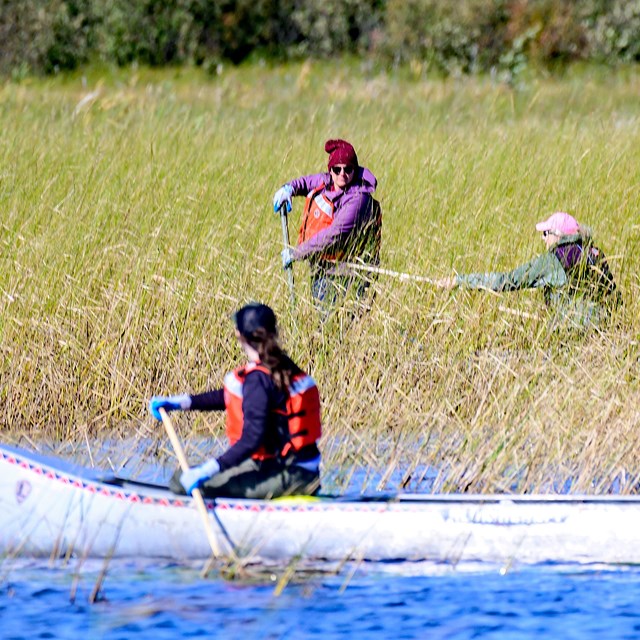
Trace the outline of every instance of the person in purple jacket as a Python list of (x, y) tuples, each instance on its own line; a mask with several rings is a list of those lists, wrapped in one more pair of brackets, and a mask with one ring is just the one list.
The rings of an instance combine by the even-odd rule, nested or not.
[(378, 265), (381, 239), (381, 210), (379, 204), (373, 197), (377, 184), (377, 179), (368, 168), (360, 166), (354, 147), (347, 141), (338, 139), (326, 141), (325, 150), (329, 155), (327, 172), (318, 173), (293, 179), (281, 187), (274, 195), (273, 203), (276, 213), (284, 206), (290, 211), (292, 196), (305, 196), (305, 204), (297, 246), (282, 251), (283, 267), (288, 268), (292, 262), (304, 260), (309, 262), (311, 274), (311, 289), (314, 300), (321, 309), (330, 310), (338, 300), (348, 293), (360, 299), (364, 294), (371, 280), (362, 276), (362, 272), (348, 266), (350, 262), (373, 265)]

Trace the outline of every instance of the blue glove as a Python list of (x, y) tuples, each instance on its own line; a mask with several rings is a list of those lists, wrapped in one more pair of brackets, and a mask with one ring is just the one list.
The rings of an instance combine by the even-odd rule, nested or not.
[(159, 411), (162, 408), (168, 412), (176, 410), (188, 410), (191, 406), (191, 398), (188, 394), (178, 395), (165, 397), (161, 396), (153, 396), (149, 403), (149, 408), (152, 415), (159, 421), (163, 421)]
[(283, 264), (283, 269), (289, 268), (294, 260), (293, 251), (289, 246), (281, 251), (282, 262)]
[(292, 207), (291, 199), (293, 195), (293, 188), (288, 184), (286, 184), (278, 190), (275, 194), (273, 200), (274, 208), (274, 212), (278, 212), (286, 202), (286, 211), (289, 212), (291, 211)]
[(191, 495), (193, 490), (200, 487), (205, 482), (220, 471), (220, 466), (216, 458), (214, 458), (198, 466), (193, 467), (181, 474), (180, 481), (187, 494)]

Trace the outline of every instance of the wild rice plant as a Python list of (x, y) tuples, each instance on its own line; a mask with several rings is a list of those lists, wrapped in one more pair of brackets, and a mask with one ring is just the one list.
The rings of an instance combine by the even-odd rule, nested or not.
[[(326, 490), (393, 489), (455, 491), (636, 491), (639, 411), (639, 141), (638, 77), (634, 71), (607, 75), (591, 69), (560, 78), (538, 78), (516, 91), (489, 78), (426, 81), (376, 72), (345, 62), (268, 68), (258, 63), (207, 77), (194, 71), (92, 70), (84, 75), (4, 84), (0, 95), (0, 319), (0, 413), (5, 440), (75, 444), (90, 451), (94, 442), (146, 442), (163, 464), (170, 454), (161, 426), (150, 418), (146, 405), (151, 394), (196, 392), (221, 384), (223, 374), (240, 361), (229, 314), (248, 299), (264, 300), (278, 311), (285, 347), (317, 379), (324, 401)], [(298, 305), (292, 313), (280, 264), (281, 232), (271, 206), (272, 193), (287, 180), (325, 167), (324, 140), (339, 136), (353, 141), (361, 161), (377, 175), (384, 216), (383, 267), (437, 278), (458, 272), (509, 269), (544, 249), (533, 224), (555, 210), (566, 210), (594, 229), (595, 240), (607, 254), (625, 302), (608, 329), (585, 334), (550, 331), (539, 292), (497, 295), (480, 292), (444, 292), (380, 275), (371, 310), (353, 323), (342, 313), (322, 327), (310, 305), (306, 266), (295, 264)], [(194, 462), (203, 454), (202, 437), (222, 448), (223, 416), (185, 413), (174, 420)], [(301, 206), (292, 215), (292, 237)]]

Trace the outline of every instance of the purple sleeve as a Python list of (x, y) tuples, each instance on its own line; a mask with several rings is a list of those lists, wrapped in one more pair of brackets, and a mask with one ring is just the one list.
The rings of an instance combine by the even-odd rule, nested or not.
[(358, 219), (368, 210), (370, 199), (369, 194), (360, 192), (349, 196), (337, 206), (332, 224), (319, 232), (293, 250), (294, 259), (298, 260), (303, 259), (309, 255), (327, 250), (342, 238), (352, 232), (356, 226)]
[(330, 181), (330, 176), (325, 173), (319, 173), (306, 176), (302, 176), (287, 183), (293, 188), (293, 196), (302, 196), (306, 197), (311, 191), (323, 184), (328, 184)]
[(240, 464), (258, 450), (264, 440), (269, 418), (271, 405), (271, 397), (273, 393), (273, 382), (270, 376), (262, 371), (253, 371), (244, 378), (242, 407), (243, 413), (243, 421), (242, 434), (239, 440), (233, 445), (221, 456), (217, 458), (222, 471)]
[(223, 389), (216, 389), (204, 393), (191, 396), (191, 405), (190, 410), (209, 411), (220, 411), (225, 410), (224, 393)]

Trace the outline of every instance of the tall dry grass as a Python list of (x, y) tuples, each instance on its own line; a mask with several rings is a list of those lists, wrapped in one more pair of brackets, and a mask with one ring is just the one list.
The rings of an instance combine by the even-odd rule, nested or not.
[[(208, 78), (191, 71), (94, 71), (86, 76), (5, 85), (0, 91), (0, 376), (2, 439), (74, 443), (154, 441), (153, 455), (168, 455), (161, 427), (150, 419), (146, 407), (150, 395), (202, 390), (220, 384), (224, 373), (240, 361), (229, 316), (244, 301), (260, 298), (278, 310), (286, 348), (317, 380), (324, 398), (326, 487), (433, 488), (446, 491), (633, 491), (639, 482), (639, 265), (640, 80), (634, 72), (606, 75), (593, 70), (558, 79), (538, 79), (516, 92), (487, 78), (425, 82), (401, 76), (376, 75), (347, 62), (272, 68), (255, 65)], [(377, 175), (384, 214), (383, 267), (435, 277), (458, 271), (507, 269), (543, 250), (533, 225), (554, 210), (567, 210), (592, 227), (626, 300), (609, 329), (584, 335), (549, 329), (539, 291), (500, 295), (460, 291), (452, 294), (380, 276), (371, 311), (355, 324), (340, 315), (321, 329), (310, 304), (305, 265), (295, 265), (298, 306), (291, 314), (280, 262), (281, 228), (271, 209), (271, 195), (284, 181), (325, 167), (324, 140), (338, 135), (354, 142), (361, 161)], [(206, 435), (222, 446), (222, 416), (184, 414), (175, 419), (187, 443)]]

